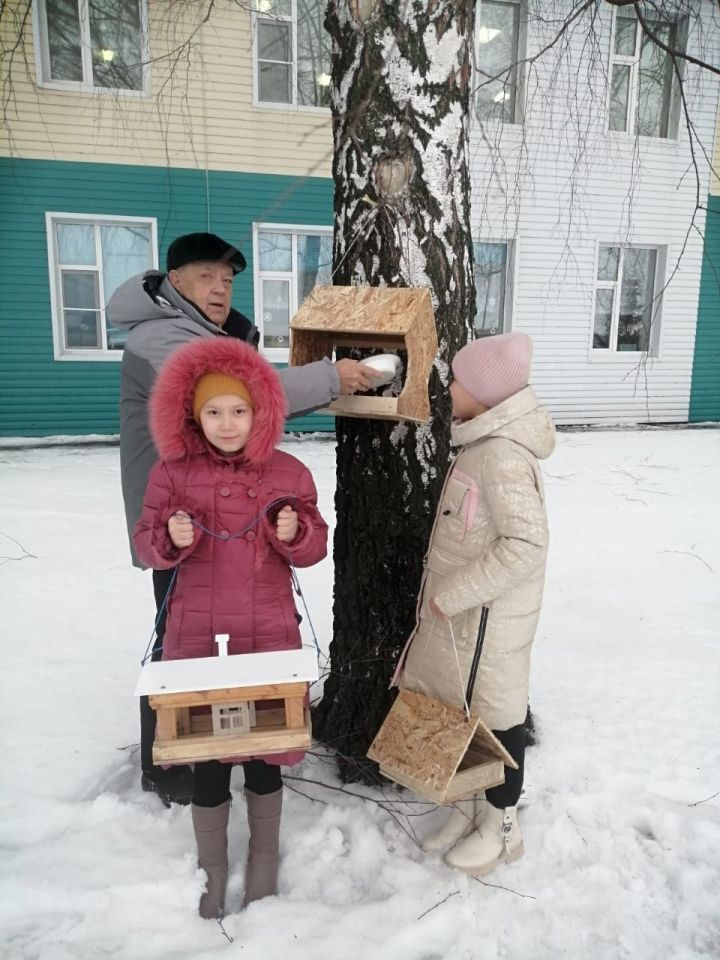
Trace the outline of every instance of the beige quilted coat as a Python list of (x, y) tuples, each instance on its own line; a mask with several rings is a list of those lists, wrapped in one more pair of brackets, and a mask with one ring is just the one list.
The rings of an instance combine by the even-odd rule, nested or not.
[[(527, 707), (531, 647), (541, 607), (547, 555), (548, 531), (542, 479), (538, 461), (553, 453), (556, 432), (549, 414), (539, 403), (531, 386), (474, 419), (452, 425), (452, 443), (461, 449), (446, 479), (431, 537), (419, 600), (417, 625), (398, 666), (395, 683), (462, 708), (476, 648), (483, 604), (488, 608), (487, 627), (470, 706), (491, 729), (506, 730), (524, 721)], [(450, 618), (457, 651), (453, 646), (449, 624), (433, 615), (428, 606), (431, 597)]]

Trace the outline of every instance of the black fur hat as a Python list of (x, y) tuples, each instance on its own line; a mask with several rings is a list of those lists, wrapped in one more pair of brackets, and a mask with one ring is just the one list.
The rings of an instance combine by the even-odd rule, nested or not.
[(246, 260), (242, 253), (236, 248), (212, 233), (198, 232), (181, 236), (174, 240), (170, 245), (167, 252), (167, 271), (179, 268), (191, 262), (204, 261), (226, 262), (231, 266), (234, 275), (246, 269)]

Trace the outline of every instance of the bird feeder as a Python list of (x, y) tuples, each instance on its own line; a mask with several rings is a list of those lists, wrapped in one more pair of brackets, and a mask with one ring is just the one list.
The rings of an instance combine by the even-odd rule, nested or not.
[(503, 783), (505, 765), (517, 770), (517, 764), (480, 718), (408, 689), (402, 689), (399, 694), (368, 752), (368, 757), (379, 764), (380, 772), (388, 778), (438, 805), (451, 804)]
[(214, 657), (151, 662), (143, 667), (135, 692), (136, 696), (148, 696), (150, 705), (157, 715), (153, 760), (155, 764), (174, 765), (240, 756), (281, 753), (305, 749), (311, 745), (311, 724), (309, 711), (306, 706), (308, 683), (318, 678), (317, 660), (313, 651), (308, 649), (262, 653), (227, 655), (227, 634), (216, 637), (221, 655)]
[(405, 288), (330, 286), (316, 286), (291, 321), (290, 366), (300, 366), (332, 355), (335, 348), (360, 348), (380, 350), (387, 353), (405, 352), (407, 356), (405, 381), (399, 396), (342, 395), (326, 409), (337, 416), (345, 416), (419, 422), (427, 422), (430, 418), (428, 384), (438, 345), (432, 305), (429, 290), (425, 288)]

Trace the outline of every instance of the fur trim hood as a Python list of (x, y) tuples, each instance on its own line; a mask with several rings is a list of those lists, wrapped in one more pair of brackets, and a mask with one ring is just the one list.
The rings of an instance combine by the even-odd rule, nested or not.
[(283, 433), (287, 404), (281, 381), (272, 366), (242, 341), (220, 338), (211, 340), (203, 338), (188, 344), (175, 351), (163, 366), (156, 380), (150, 399), (150, 422), (153, 439), (161, 459), (172, 461), (208, 451), (208, 444), (199, 426), (193, 419), (192, 408), (196, 385), (203, 375), (210, 372), (223, 373), (245, 382), (253, 399), (254, 419), (251, 434), (240, 456), (253, 466), (259, 466), (268, 461)]

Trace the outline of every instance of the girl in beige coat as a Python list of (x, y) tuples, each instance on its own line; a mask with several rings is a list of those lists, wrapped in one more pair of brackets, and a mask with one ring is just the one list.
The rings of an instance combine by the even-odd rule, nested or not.
[(452, 444), (460, 449), (444, 485), (432, 533), (418, 606), (418, 622), (396, 672), (400, 685), (459, 708), (470, 707), (493, 731), (519, 766), (517, 771), (505, 766), (505, 784), (486, 791), (481, 817), (478, 802), (454, 807), (447, 822), (422, 844), (428, 852), (449, 848), (445, 862), (476, 875), (490, 871), (498, 862), (517, 859), (524, 850), (515, 812), (523, 781), (524, 721), (527, 709), (531, 647), (541, 607), (548, 545), (548, 531), (542, 478), (538, 461), (551, 455), (555, 442), (554, 424), (528, 384), (533, 342), (523, 333), (512, 333), (471, 342), (459, 351), (452, 364), (454, 379), (450, 389), (453, 407)]

